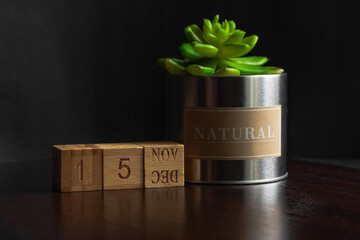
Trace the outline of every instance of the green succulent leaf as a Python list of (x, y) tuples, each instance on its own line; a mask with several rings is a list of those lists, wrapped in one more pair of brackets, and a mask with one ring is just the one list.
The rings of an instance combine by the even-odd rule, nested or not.
[(192, 75), (195, 76), (202, 76), (213, 75), (215, 71), (214, 69), (209, 67), (205, 67), (200, 65), (193, 64), (186, 67), (186, 71)]
[(238, 69), (232, 68), (222, 68), (218, 70), (215, 73), (215, 75), (228, 76), (235, 76), (240, 75), (240, 71)]
[(215, 25), (215, 32), (214, 30), (215, 35), (218, 39), (219, 40), (219, 44), (222, 45), (228, 38), (229, 34), (226, 30), (222, 29), (220, 24), (218, 23), (219, 24)]
[(217, 14), (214, 18), (212, 22), (212, 28), (213, 30), (218, 23), (219, 19), (219, 14)]
[(212, 58), (216, 56), (218, 52), (218, 49), (215, 47), (211, 45), (207, 44), (202, 44), (195, 42), (193, 42), (193, 46), (196, 52), (205, 57)]
[(194, 59), (200, 59), (205, 58), (197, 52), (195, 50), (193, 46), (189, 43), (184, 43), (180, 45), (179, 49), (184, 58), (187, 59), (193, 60)]
[(264, 64), (268, 62), (269, 59), (267, 57), (261, 56), (248, 56), (248, 57), (230, 58), (228, 59), (230, 60), (237, 63), (242, 64), (252, 65), (259, 66)]
[(229, 32), (230, 28), (229, 24), (227, 20), (225, 20), (222, 24), (222, 26), (221, 26), (223, 30), (226, 30), (224, 31)]
[(212, 33), (212, 24), (210, 20), (208, 19), (204, 19), (203, 29), (203, 33), (205, 34), (208, 33)]
[(199, 44), (200, 43), (204, 43), (203, 36), (203, 31), (195, 24), (194, 24), (190, 25), (190, 26), (192, 30), (200, 40)]
[(200, 28), (197, 25), (193, 24), (194, 25), (187, 26), (184, 31), (185, 31), (186, 38), (188, 42), (191, 42), (196, 41), (200, 43), (204, 43), (202, 36), (202, 32)]
[(253, 49), (256, 44), (258, 40), (258, 36), (256, 35), (253, 35), (243, 38), (242, 43), (248, 44), (250, 47), (250, 52)]
[(228, 60), (223, 60), (224, 65), (228, 67), (234, 68), (238, 70), (243, 74), (253, 75), (258, 74), (279, 74), (284, 72), (284, 70), (280, 68), (272, 66), (255, 66), (251, 65), (243, 64), (236, 63)]
[(182, 76), (187, 75), (187, 73), (186, 68), (178, 63), (177, 63), (171, 59), (170, 58), (166, 58), (164, 61), (164, 65), (166, 69), (170, 74)]
[(203, 59), (187, 60), (180, 59), (174, 58), (169, 58), (173, 61), (185, 67), (191, 64), (196, 64), (202, 61), (203, 61)]
[(235, 30), (235, 31), (229, 38), (226, 42), (227, 43), (242, 43), (242, 41), (246, 33), (243, 31), (239, 30)]
[(234, 32), (236, 29), (236, 25), (234, 21), (230, 20), (229, 22), (228, 20), (229, 26), (229, 32), (230, 34), (234, 33)]
[(208, 67), (214, 69), (216, 69), (219, 61), (218, 60), (217, 58), (208, 58), (204, 60), (203, 60), (198, 63), (198, 65), (200, 65), (204, 67)]
[(250, 47), (248, 44), (240, 43), (228, 43), (223, 46), (223, 48), (219, 51), (218, 56), (220, 58), (231, 58), (240, 57), (245, 55), (250, 51)]
[(219, 41), (216, 36), (210, 33), (205, 33), (204, 36), (205, 41), (209, 44), (214, 45), (212, 46), (218, 47), (219, 45)]
[(165, 61), (166, 59), (170, 59), (175, 62), (183, 66), (186, 66), (190, 64), (194, 64), (199, 62), (201, 60), (186, 60), (174, 58), (159, 58), (157, 62), (160, 67), (165, 68)]

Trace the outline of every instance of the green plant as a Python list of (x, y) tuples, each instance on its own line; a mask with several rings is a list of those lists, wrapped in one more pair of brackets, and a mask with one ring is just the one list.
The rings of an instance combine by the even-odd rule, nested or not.
[(238, 75), (271, 74), (277, 74), (285, 72), (281, 68), (270, 66), (263, 66), (269, 59), (263, 56), (246, 56), (254, 47), (258, 40), (258, 36), (254, 35), (245, 37), (245, 32), (236, 28), (235, 22), (226, 20), (219, 24), (219, 15), (216, 15), (212, 22), (208, 19), (204, 19), (203, 28), (202, 30), (195, 24), (185, 27), (185, 34), (188, 42), (180, 44), (179, 51), (185, 59), (169, 58), (162, 58), (158, 59), (159, 65), (165, 68), (170, 74), (177, 75), (192, 75), (196, 76), (217, 75), (227, 76)]

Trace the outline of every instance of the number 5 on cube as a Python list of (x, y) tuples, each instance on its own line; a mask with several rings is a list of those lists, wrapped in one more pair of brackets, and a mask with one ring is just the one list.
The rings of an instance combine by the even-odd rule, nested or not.
[(130, 176), (131, 170), (129, 166), (124, 164), (123, 165), (123, 161), (130, 161), (130, 158), (120, 158), (119, 166), (119, 170), (124, 169), (126, 170), (126, 174), (124, 176), (121, 172), (117, 174), (119, 175), (118, 176), (122, 179), (128, 179)]
[(128, 143), (122, 143), (120, 144), (94, 144), (99, 148), (103, 149), (103, 189), (106, 190), (119, 189), (142, 188), (144, 183), (143, 174), (143, 148), (139, 145)]

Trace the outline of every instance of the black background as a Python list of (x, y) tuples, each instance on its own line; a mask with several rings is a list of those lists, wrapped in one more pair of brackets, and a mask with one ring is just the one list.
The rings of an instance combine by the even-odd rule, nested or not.
[(167, 74), (155, 64), (158, 57), (179, 57), (178, 45), (185, 40), (182, 28), (193, 23), (202, 25), (202, 18), (212, 18), (219, 12), (221, 20), (232, 19), (248, 34), (256, 34), (261, 38), (251, 55), (263, 55), (271, 58), (270, 64), (282, 67), (288, 72), (289, 128), (288, 147), (290, 156), (297, 157), (330, 158), (358, 158), (358, 141), (360, 134), (358, 107), (360, 86), (359, 69), (359, 14), (356, 5), (347, 1), (194, 1), (187, 0), (148, 1), (142, 0), (120, 1), (91, 0), (81, 1), (32, 1), (0, 0), (0, 143), (1, 149), (0, 162), (16, 162), (44, 160), (50, 161), (52, 144), (161, 140), (165, 137), (165, 102)]

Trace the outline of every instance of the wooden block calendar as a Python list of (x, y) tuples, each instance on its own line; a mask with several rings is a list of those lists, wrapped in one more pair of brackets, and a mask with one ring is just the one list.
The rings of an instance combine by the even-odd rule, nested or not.
[(102, 161), (101, 151), (84, 144), (78, 144), (74, 145), (53, 145), (53, 187), (57, 190), (62, 192), (83, 191), (102, 190)]
[(144, 142), (140, 143), (137, 143), (144, 147), (144, 183), (146, 188), (164, 187), (183, 186), (184, 184), (184, 148), (183, 144), (172, 142)]
[(102, 153), (103, 159), (103, 190), (129, 189), (132, 188), (143, 188), (143, 149), (140, 145), (129, 143), (122, 143), (120, 144), (95, 144), (95, 146), (100, 148), (104, 152)]
[(107, 190), (115, 190), (120, 189), (165, 187), (184, 186), (184, 145), (174, 142), (140, 142), (136, 143), (117, 143), (95, 144), (53, 145), (53, 188), (62, 192)]

